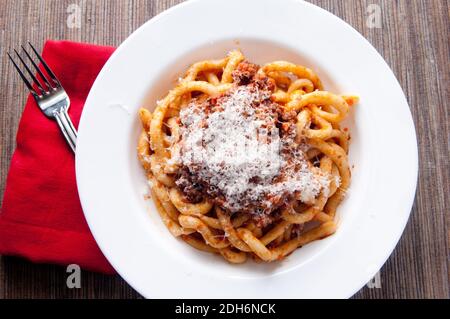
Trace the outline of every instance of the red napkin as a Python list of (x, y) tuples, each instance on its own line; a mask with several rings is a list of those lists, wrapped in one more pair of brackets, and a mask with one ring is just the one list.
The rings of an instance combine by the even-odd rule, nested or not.
[[(0, 254), (21, 256), (38, 263), (54, 263), (63, 265), (77, 264), (84, 269), (106, 273), (114, 273), (113, 269), (102, 254), (89, 230), (82, 211), (76, 186), (74, 156), (61, 133), (55, 121), (46, 118), (30, 95), (27, 101), (19, 126), (17, 137), (17, 146), (11, 161), (0, 217)], [(43, 50), (43, 57), (57, 76), (70, 97), (71, 103), (69, 114), (76, 128), (77, 127), (84, 104), (90, 89), (101, 68), (113, 52), (115, 48), (61, 41), (47, 41)], [(26, 90), (25, 86), (19, 85), (19, 89)]]

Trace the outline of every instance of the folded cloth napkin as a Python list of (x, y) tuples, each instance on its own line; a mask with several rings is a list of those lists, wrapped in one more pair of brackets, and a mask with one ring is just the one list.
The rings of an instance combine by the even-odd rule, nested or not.
[[(21, 256), (35, 262), (46, 263), (54, 263), (63, 265), (77, 264), (84, 269), (106, 273), (114, 273), (113, 269), (102, 254), (89, 230), (83, 214), (78, 195), (75, 176), (74, 155), (66, 142), (55, 121), (46, 118), (30, 95), (21, 118), (17, 135), (17, 146), (11, 161), (0, 216), (0, 254)], [(63, 41), (47, 41), (43, 50), (43, 57), (57, 76), (71, 100), (69, 115), (77, 128), (84, 104), (90, 89), (97, 75), (115, 48)]]

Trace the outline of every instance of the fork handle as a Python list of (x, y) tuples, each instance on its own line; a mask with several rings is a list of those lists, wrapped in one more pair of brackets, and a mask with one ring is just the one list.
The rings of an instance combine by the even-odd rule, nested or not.
[(55, 112), (54, 115), (57, 122), (67, 142), (71, 148), (74, 153), (75, 153), (76, 147), (77, 133), (76, 129), (75, 129), (66, 109), (62, 109), (60, 110)]

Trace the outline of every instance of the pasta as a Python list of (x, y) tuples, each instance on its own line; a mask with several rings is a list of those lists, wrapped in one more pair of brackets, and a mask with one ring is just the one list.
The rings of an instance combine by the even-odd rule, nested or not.
[(340, 125), (359, 98), (325, 92), (319, 77), (309, 68), (284, 61), (275, 61), (260, 67), (247, 61), (241, 51), (231, 51), (224, 59), (198, 62), (192, 65), (177, 85), (158, 103), (153, 113), (142, 107), (138, 113), (143, 127), (137, 145), (138, 158), (149, 180), (151, 194), (162, 220), (171, 233), (196, 249), (220, 255), (230, 263), (243, 263), (250, 257), (258, 261), (270, 262), (282, 259), (298, 248), (312, 241), (326, 237), (336, 232), (335, 213), (349, 186), (351, 177), (347, 156), (349, 135)]

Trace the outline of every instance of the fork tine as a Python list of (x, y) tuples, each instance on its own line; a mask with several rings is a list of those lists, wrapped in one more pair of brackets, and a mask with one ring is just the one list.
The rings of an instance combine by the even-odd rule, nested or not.
[(37, 92), (34, 89), (28, 80), (22, 72), (14, 60), (8, 52), (7, 54), (12, 63), (27, 87), (34, 96), (38, 96)]
[(46, 85), (49, 90), (53, 87), (52, 86), (45, 75), (44, 74), (34, 61), (30, 55), (24, 47), (25, 46), (21, 45), (22, 50), (23, 50), (30, 61), (40, 76), (43, 81), (44, 81)]
[(29, 68), (28, 66), (20, 55), (17, 50), (14, 49), (14, 51), (21, 62), (25, 68), (26, 70), (29, 74), (33, 81), (36, 85), (41, 91), (41, 92), (39, 93), (44, 94), (45, 91), (39, 82), (36, 78), (33, 73)]
[(55, 74), (54, 74), (50, 68), (41, 56), (30, 42), (28, 42), (28, 43), (44, 67), (48, 74), (55, 83), (56, 84), (60, 86), (62, 86), (61, 85)]

